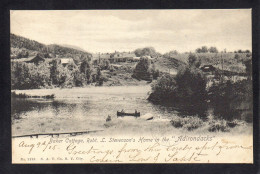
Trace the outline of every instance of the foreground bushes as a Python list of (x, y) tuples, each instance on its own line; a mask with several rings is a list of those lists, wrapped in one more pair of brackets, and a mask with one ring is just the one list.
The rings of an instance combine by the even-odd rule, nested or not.
[(190, 131), (198, 128), (202, 126), (203, 125), (203, 121), (200, 118), (196, 117), (188, 117), (180, 118), (182, 117), (178, 117), (176, 118), (172, 120), (171, 119), (171, 124), (176, 128), (182, 128), (186, 129)]
[(202, 119), (197, 116), (189, 116), (185, 117), (175, 117), (170, 121), (173, 127), (180, 129), (188, 130), (189, 131), (193, 131), (199, 128), (206, 129), (210, 132), (229, 132), (231, 128), (233, 128), (237, 126), (241, 126), (245, 124), (245, 122), (237, 119), (230, 121), (228, 121), (224, 119), (212, 119), (214, 118), (208, 119), (203, 121)]
[[(248, 122), (252, 122), (253, 114), (253, 96), (251, 75), (250, 62), (248, 64), (247, 69), (248, 78), (245, 80), (235, 82), (220, 80), (220, 83), (215, 83), (208, 89), (206, 89), (206, 85), (207, 81), (203, 74), (198, 68), (200, 66), (200, 62), (194, 54), (189, 54), (188, 65), (179, 70), (175, 77), (167, 74), (159, 78), (156, 82), (152, 84), (152, 91), (148, 98), (152, 102), (158, 104), (176, 107), (177, 108), (189, 115), (194, 115), (198, 114), (201, 118), (206, 116), (206, 112), (209, 108), (213, 109), (214, 115), (220, 119), (220, 120), (224, 119), (230, 121), (235, 119), (239, 119), (244, 120)], [(225, 123), (220, 123), (211, 129), (214, 131), (220, 129), (224, 130), (225, 125), (221, 126)]]
[(185, 67), (178, 71), (177, 76), (171, 76), (173, 75), (166, 74), (159, 78), (156, 82), (152, 84), (152, 91), (148, 98), (148, 100), (154, 103), (164, 105), (177, 107), (190, 113), (203, 115), (205, 111), (206, 107), (207, 92), (206, 89), (206, 80), (201, 72), (197, 69), (193, 67)]
[(152, 92), (147, 99), (154, 103), (163, 105), (172, 106), (177, 108), (189, 115), (194, 115), (198, 114), (201, 118), (206, 116), (206, 110), (211, 108), (215, 116), (219, 119), (224, 119), (230, 121), (237, 119), (244, 120), (248, 122), (253, 122), (253, 102), (252, 81), (249, 79), (236, 82), (227, 81), (212, 85), (207, 92), (204, 79), (200, 76), (198, 72), (191, 70), (187, 69), (183, 71), (179, 72), (176, 77), (169, 75), (165, 75), (159, 78), (156, 83), (152, 84)]
[(224, 82), (217, 84), (213, 84), (211, 88), (209, 89), (208, 93), (208, 97), (210, 101), (210, 107), (212, 107), (215, 115), (222, 119), (232, 120), (233, 119), (240, 119), (244, 120), (248, 122), (252, 122), (253, 116), (253, 100), (252, 81), (249, 79), (245, 80), (244, 80), (236, 82), (235, 83), (230, 81)]

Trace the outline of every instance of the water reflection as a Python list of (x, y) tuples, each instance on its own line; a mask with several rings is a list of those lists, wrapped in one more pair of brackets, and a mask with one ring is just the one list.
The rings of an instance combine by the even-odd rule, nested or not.
[(87, 99), (49, 99), (12, 99), (12, 104), (11, 111), (12, 119), (19, 119), (27, 117), (39, 117), (43, 116), (44, 117), (49, 116), (65, 118), (81, 117), (87, 119), (91, 118), (98, 119), (98, 118), (102, 119), (108, 115), (116, 117), (116, 111), (119, 111), (123, 109), (127, 112), (133, 112), (136, 110), (141, 112), (141, 116), (148, 113), (161, 118), (169, 118), (177, 115), (183, 117), (189, 115), (197, 115), (204, 119), (206, 113), (203, 111), (199, 114), (193, 111), (182, 110), (175, 107), (163, 106), (159, 105), (155, 105), (147, 101), (145, 97), (141, 97), (137, 98), (133, 97), (128, 98), (124, 96), (106, 96), (102, 98), (104, 99), (96, 100), (96, 97), (91, 97)]

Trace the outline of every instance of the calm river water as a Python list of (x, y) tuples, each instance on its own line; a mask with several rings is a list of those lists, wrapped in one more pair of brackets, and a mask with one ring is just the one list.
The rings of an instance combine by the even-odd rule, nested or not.
[[(103, 134), (168, 134), (185, 133), (185, 130), (174, 128), (170, 123), (171, 118), (181, 116), (174, 108), (168, 108), (153, 104), (147, 101), (148, 94), (150, 90), (150, 86), (120, 86), (116, 87), (94, 87), (63, 89), (46, 89), (24, 90), (16, 90), (16, 93), (24, 93), (30, 95), (46, 95), (55, 94), (55, 99), (12, 99), (12, 110), (11, 114), (12, 118), (12, 135), (18, 135), (40, 133), (63, 132), (77, 131), (94, 130), (103, 130)], [(133, 112), (136, 110), (141, 112), (141, 117), (139, 118), (130, 117), (118, 118), (116, 116), (116, 112), (122, 110), (123, 108), (125, 112)], [(112, 118), (111, 122), (106, 123), (106, 119), (109, 114)], [(201, 134), (206, 131), (202, 128), (198, 130)], [(153, 116), (153, 120), (145, 120)]]

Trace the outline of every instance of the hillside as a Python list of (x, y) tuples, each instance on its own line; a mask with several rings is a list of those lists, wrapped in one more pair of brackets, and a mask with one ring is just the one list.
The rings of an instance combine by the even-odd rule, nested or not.
[(169, 69), (173, 70), (177, 70), (179, 66), (186, 64), (183, 61), (173, 58), (160, 57), (154, 62), (156, 67), (156, 68), (163, 72), (165, 71), (169, 71)]
[[(245, 66), (243, 65), (243, 61), (250, 59), (252, 59), (252, 57), (251, 53), (194, 53), (201, 61), (201, 65), (212, 65), (220, 69), (222, 69), (222, 65), (224, 70), (227, 70), (239, 72), (244, 72), (245, 70)], [(181, 54), (177, 54), (169, 58), (165, 58), (170, 60), (169, 61), (169, 62), (174, 61), (172, 62), (176, 62), (176, 60), (178, 60), (184, 63), (188, 63), (188, 59), (189, 53), (183, 53)]]
[(26, 57), (37, 54), (38, 53), (43, 54), (45, 58), (56, 57), (71, 57), (76, 59), (80, 59), (87, 58), (91, 56), (91, 54), (85, 51), (80, 50), (73, 48), (66, 47), (55, 44), (50, 45), (46, 45), (33, 40), (28, 39), (24, 37), (18, 36), (14, 34), (10, 34), (11, 57), (12, 58), (19, 58)]
[(74, 49), (84, 52), (86, 51), (80, 47), (72, 45), (66, 44), (62, 44), (61, 46)]

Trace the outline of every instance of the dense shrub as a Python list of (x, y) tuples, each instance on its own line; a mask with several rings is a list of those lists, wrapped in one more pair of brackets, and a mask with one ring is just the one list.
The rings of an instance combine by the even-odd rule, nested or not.
[(160, 74), (159, 70), (156, 70), (155, 64), (152, 64), (151, 72), (152, 74), (153, 79), (157, 79), (158, 78)]
[(50, 73), (49, 68), (47, 63), (42, 64), (38, 66), (37, 66), (33, 64), (29, 64), (21, 62), (13, 62), (11, 68), (11, 85), (12, 89), (30, 89), (44, 87), (50, 85)]
[(173, 58), (180, 53), (177, 52), (179, 51), (174, 50), (169, 52), (168, 52), (164, 54), (163, 53), (163, 57), (168, 58)]
[(191, 131), (200, 127), (203, 125), (203, 120), (197, 117), (188, 117), (180, 118), (182, 117), (178, 117), (176, 118), (171, 120), (171, 124), (176, 128), (183, 128), (189, 130), (187, 131)]
[(102, 70), (109, 70), (110, 68), (110, 64), (109, 60), (101, 60), (99, 64), (99, 66), (101, 69)]
[(218, 84), (213, 84), (213, 85), (209, 90), (209, 94), (210, 104), (211, 106), (214, 110), (214, 114), (219, 117), (223, 119), (231, 120), (234, 119), (242, 119), (246, 121), (251, 122), (253, 117), (252, 109), (253, 107), (253, 102), (252, 81), (249, 79), (245, 80), (236, 82), (226, 81), (228, 82), (222, 82)]
[(195, 68), (199, 68), (201, 64), (201, 59), (196, 56), (196, 55), (191, 53), (191, 54), (188, 55), (188, 64), (189, 66), (194, 68), (195, 66)]
[(230, 131), (230, 129), (228, 125), (228, 122), (226, 120), (222, 119), (220, 120), (212, 120), (209, 122), (209, 126), (208, 131), (211, 132), (217, 132), (221, 131), (222, 132), (226, 132)]
[(135, 68), (133, 73), (133, 77), (137, 79), (145, 80), (150, 81), (152, 80), (151, 66), (151, 62), (148, 57), (144, 56), (143, 56), (138, 63)]
[(156, 82), (152, 84), (152, 91), (148, 98), (151, 102), (159, 104), (168, 105), (178, 107), (186, 111), (191, 114), (199, 114), (202, 116), (204, 116), (206, 108), (207, 91), (206, 90), (206, 80), (198, 69), (186, 66), (182, 69), (178, 71), (177, 75), (175, 77), (171, 75), (166, 74), (159, 78)]
[(159, 78), (156, 82), (152, 84), (152, 92), (149, 97), (148, 100), (149, 100), (155, 103), (165, 103), (170, 102), (174, 100), (174, 95), (176, 88), (176, 82), (173, 76), (172, 76), (168, 74), (165, 74)]
[(176, 84), (176, 96), (179, 100), (183, 100), (191, 104), (205, 101), (207, 95), (206, 86), (206, 79), (200, 70), (192, 67), (185, 67), (181, 69), (180, 69), (177, 74), (175, 78)]
[(140, 57), (144, 56), (148, 56), (155, 57), (159, 55), (159, 53), (157, 53), (155, 49), (152, 47), (147, 47), (143, 48), (140, 48), (135, 50), (134, 52), (136, 56)]
[(91, 66), (87, 64), (83, 65), (79, 68), (75, 63), (69, 63), (68, 65), (64, 66), (56, 60), (52, 60), (51, 62), (46, 62), (36, 65), (32, 63), (16, 62), (12, 62), (11, 69), (11, 85), (12, 89), (27, 89), (44, 88), (53, 86), (56, 87), (65, 87), (82, 86), (88, 83), (92, 83), (92, 71)]
[(207, 53), (209, 51), (207, 47), (208, 46), (202, 46), (201, 48), (197, 48), (195, 51), (198, 53)]
[(88, 84), (92, 82), (92, 75), (91, 77), (92, 72), (92, 68), (90, 63), (86, 60), (84, 60), (81, 64), (79, 70), (80, 68), (80, 74), (81, 72), (84, 76)]

